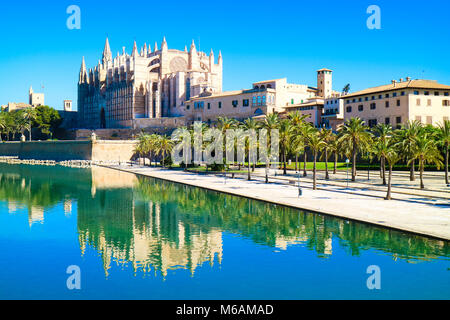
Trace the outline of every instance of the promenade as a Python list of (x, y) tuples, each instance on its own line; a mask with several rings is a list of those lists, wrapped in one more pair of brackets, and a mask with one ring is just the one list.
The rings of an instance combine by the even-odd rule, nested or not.
[[(450, 201), (448, 191), (443, 187), (437, 191), (422, 191), (414, 188), (406, 182), (407, 178), (404, 173), (396, 173), (397, 178), (400, 178), (400, 183), (394, 189), (393, 200), (387, 201), (383, 199), (386, 194), (386, 187), (374, 186), (364, 183), (361, 175), (356, 183), (350, 183), (348, 189), (344, 174), (338, 174), (334, 181), (317, 180), (318, 190), (312, 191), (311, 172), (308, 179), (301, 177), (300, 184), (303, 196), (299, 197), (298, 185), (296, 176), (272, 176), (269, 184), (264, 184), (264, 177), (261, 170), (254, 173), (252, 181), (247, 181), (244, 175), (235, 175), (234, 180), (229, 173), (227, 177), (219, 174), (206, 175), (168, 169), (138, 166), (120, 165), (108, 165), (109, 168), (179, 183), (248, 198), (296, 208), (300, 209), (368, 223), (446, 240), (450, 240)], [(419, 185), (417, 180), (414, 185)]]

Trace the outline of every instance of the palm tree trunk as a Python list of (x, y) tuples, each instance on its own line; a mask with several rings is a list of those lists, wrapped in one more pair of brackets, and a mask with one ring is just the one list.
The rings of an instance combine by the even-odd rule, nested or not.
[(325, 179), (328, 180), (329, 180), (328, 164), (328, 152), (325, 148), (325, 165), (326, 175)]
[(313, 190), (316, 190), (317, 189), (316, 184), (316, 165), (317, 151), (314, 151), (314, 155), (313, 172)]
[(296, 152), (295, 161), (295, 171), (298, 172), (298, 155)]
[(385, 157), (383, 157), (381, 158), (382, 168), (382, 173), (383, 185), (384, 185), (388, 184), (386, 182), (386, 170)]
[(334, 168), (333, 173), (334, 175), (338, 172), (337, 171), (338, 155), (337, 152), (335, 152), (334, 163)]
[(30, 124), (28, 131), (29, 129), (29, 141), (32, 141), (32, 128)]
[(448, 175), (449, 171), (449, 146), (450, 145), (446, 144), (445, 161), (445, 179), (447, 186), (449, 183), (449, 179)]
[(410, 181), (415, 181), (415, 161), (414, 159), (411, 163), (410, 168)]
[(425, 188), (423, 180), (423, 177), (424, 165), (422, 157), (419, 161), (420, 161), (420, 188), (423, 189)]
[(285, 148), (283, 148), (283, 174), (286, 175), (287, 175), (287, 157)]
[(304, 150), (304, 169), (303, 176), (306, 177), (307, 175), (307, 156), (306, 147)]
[(352, 159), (353, 159), (352, 164), (352, 181), (355, 182), (356, 180), (356, 167), (357, 153), (356, 146), (355, 142), (353, 142)]
[(388, 184), (388, 188), (387, 195), (385, 199), (386, 200), (391, 200), (391, 186), (392, 170), (392, 165), (389, 165), (389, 171)]
[(250, 158), (249, 156), (248, 163), (248, 181), (252, 180), (251, 179), (251, 167)]

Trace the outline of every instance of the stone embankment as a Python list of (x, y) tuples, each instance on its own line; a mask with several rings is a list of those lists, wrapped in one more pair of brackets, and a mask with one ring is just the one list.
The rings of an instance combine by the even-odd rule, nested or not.
[(75, 168), (89, 168), (95, 165), (120, 165), (119, 161), (103, 161), (81, 160), (67, 160), (63, 161), (47, 160), (25, 159), (19, 159), (16, 157), (0, 157), (0, 163), (15, 164), (37, 165), (46, 166), (56, 166), (56, 165)]

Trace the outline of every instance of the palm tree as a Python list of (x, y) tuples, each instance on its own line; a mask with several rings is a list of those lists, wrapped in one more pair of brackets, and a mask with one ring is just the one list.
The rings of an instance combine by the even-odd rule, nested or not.
[(316, 190), (316, 176), (317, 172), (316, 168), (317, 158), (318, 153), (326, 144), (319, 132), (315, 129), (315, 132), (310, 134), (308, 138), (308, 144), (310, 148), (313, 153), (313, 190)]
[(349, 93), (350, 89), (350, 84), (346, 84), (343, 89), (342, 91), (344, 95)]
[(326, 175), (324, 179), (329, 180), (328, 162), (329, 156), (329, 151), (331, 151), (329, 144), (332, 140), (333, 138), (333, 134), (331, 130), (324, 128), (320, 131), (320, 135), (324, 143), (322, 157), (325, 161), (325, 167)]
[[(259, 129), (261, 125), (259, 122), (252, 118), (247, 118), (243, 123), (243, 128), (248, 131), (253, 131), (256, 133), (258, 129)], [(251, 180), (251, 156), (250, 152), (252, 147), (250, 145), (250, 138), (246, 139), (246, 150), (248, 157), (248, 180)], [(254, 172), (257, 160), (258, 159), (253, 159), (253, 170)]]
[(374, 133), (377, 138), (375, 139), (376, 144), (381, 144), (382, 147), (379, 150), (383, 152), (378, 154), (380, 161), (380, 177), (381, 177), (383, 181), (383, 185), (386, 185), (386, 165), (385, 152), (384, 154), (385, 149), (384, 146), (386, 146), (386, 142), (390, 139), (393, 133), (393, 130), (391, 126), (386, 124), (378, 124), (373, 130)]
[(395, 138), (398, 144), (398, 148), (400, 153), (403, 157), (406, 162), (410, 162), (410, 181), (415, 181), (415, 161), (410, 161), (412, 156), (414, 152), (416, 139), (423, 129), (422, 124), (418, 121), (409, 121), (401, 127), (401, 129), (395, 131)]
[(2, 141), (2, 136), (5, 131), (6, 127), (7, 123), (6, 125), (5, 115), (4, 117), (5, 113), (3, 112), (1, 113), (0, 114), (0, 141)]
[(286, 175), (287, 173), (287, 155), (290, 145), (291, 138), (293, 127), (289, 119), (284, 119), (280, 121), (279, 126), (279, 138), (281, 150), (282, 159), (283, 167), (283, 174)]
[(333, 174), (336, 174), (337, 172), (337, 167), (340, 151), (341, 153), (341, 147), (339, 143), (338, 137), (334, 134), (331, 137), (330, 141), (328, 143), (328, 148), (330, 152), (334, 155), (334, 163)]
[[(223, 137), (227, 136), (226, 135), (227, 130), (231, 130), (236, 128), (238, 124), (237, 120), (236, 120), (232, 118), (222, 117), (218, 117), (216, 126), (222, 133)], [(225, 138), (224, 140), (223, 138), (223, 153), (224, 151), (223, 162), (224, 166), (226, 166), (226, 158), (225, 154), (226, 150), (226, 144), (228, 143)]]
[(445, 182), (448, 186), (449, 184), (449, 179), (448, 175), (449, 171), (449, 157), (450, 135), (450, 121), (446, 119), (443, 123), (439, 125), (439, 140), (440, 144), (444, 147), (444, 154), (445, 178)]
[(415, 141), (415, 145), (414, 152), (411, 157), (410, 162), (417, 160), (419, 161), (420, 179), (420, 188), (423, 189), (425, 188), (423, 178), (424, 167), (426, 163), (434, 164), (440, 169), (442, 157), (439, 150), (437, 146), (437, 142), (430, 137), (429, 133), (423, 131), (420, 135), (416, 137)]
[(386, 151), (384, 154), (384, 159), (388, 162), (389, 170), (388, 185), (387, 194), (385, 198), (385, 200), (391, 200), (391, 188), (392, 174), (393, 168), (397, 162), (401, 160), (401, 156), (398, 152), (397, 145), (394, 143), (396, 142), (386, 141)]
[(162, 156), (162, 164), (164, 168), (165, 166), (165, 161), (166, 155), (171, 153), (173, 146), (173, 142), (171, 138), (167, 136), (163, 135), (159, 136), (155, 144), (155, 149), (156, 153)]
[(31, 107), (29, 108), (27, 108), (22, 111), (22, 116), (25, 121), (27, 124), (27, 129), (29, 133), (29, 141), (32, 141), (32, 124), (35, 120), (37, 116), (37, 113), (35, 108)]
[[(280, 119), (277, 113), (271, 113), (273, 114), (268, 114), (264, 119), (262, 126), (264, 128), (267, 130), (268, 140), (269, 141), (267, 141), (270, 146), (271, 142), (271, 131), (279, 128)], [(269, 168), (270, 164), (270, 159), (272, 155), (270, 153), (270, 149), (267, 145), (266, 149), (267, 151), (266, 165), (265, 182), (267, 183), (269, 182), (268, 175)]]
[(306, 148), (308, 145), (309, 139), (312, 134), (315, 134), (316, 130), (311, 123), (305, 122), (304, 122), (302, 126), (300, 128), (300, 134), (301, 136), (304, 141), (304, 148), (305, 146), (304, 153), (303, 176), (306, 177), (307, 175), (307, 155)]
[(308, 118), (308, 115), (304, 115), (298, 111), (288, 113), (288, 118), (290, 121), (293, 128), (290, 145), (291, 145), (291, 150), (295, 155), (295, 171), (298, 172), (298, 161), (299, 155), (304, 151), (305, 147), (305, 140), (296, 138), (301, 135), (301, 128), (305, 123), (305, 119)]
[(356, 166), (358, 150), (360, 150), (365, 144), (369, 142), (370, 138), (370, 134), (367, 130), (367, 128), (364, 124), (365, 122), (359, 118), (351, 118), (345, 122), (345, 124), (340, 130), (340, 141), (345, 141), (350, 144), (349, 147), (351, 147), (352, 165), (352, 181), (356, 181)]

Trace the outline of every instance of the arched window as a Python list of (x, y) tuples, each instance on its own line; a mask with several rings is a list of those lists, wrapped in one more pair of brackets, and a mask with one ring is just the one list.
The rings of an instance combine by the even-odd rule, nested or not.
[(263, 90), (265, 89), (265, 86), (263, 85), (261, 85), (260, 89)]

